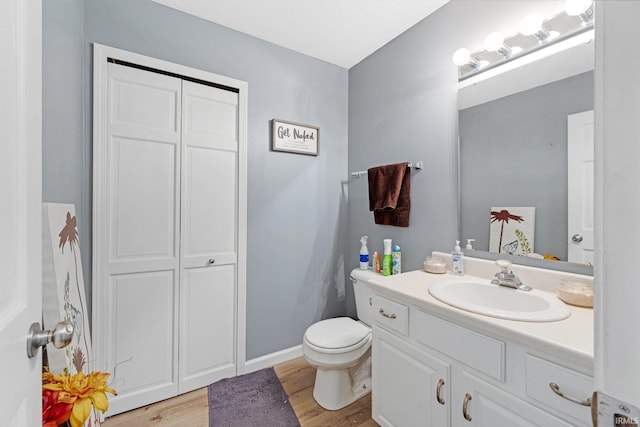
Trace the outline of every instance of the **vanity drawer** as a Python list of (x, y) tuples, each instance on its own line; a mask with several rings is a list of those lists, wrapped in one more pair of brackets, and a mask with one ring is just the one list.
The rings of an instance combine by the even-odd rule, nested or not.
[(497, 380), (504, 381), (505, 363), (505, 343), (464, 328), (417, 310), (413, 310), (411, 318), (411, 336), (421, 343), (452, 357), (469, 366)]
[(592, 396), (594, 388), (592, 378), (585, 375), (548, 361), (529, 354), (526, 354), (526, 392), (527, 396), (583, 422), (587, 425), (591, 425), (591, 408), (569, 400), (560, 396), (553, 391), (550, 384), (556, 384), (560, 392), (569, 398), (584, 401)]
[(376, 323), (389, 329), (400, 333), (404, 335), (408, 335), (408, 307), (398, 303), (376, 295), (373, 295), (372, 302), (373, 317)]

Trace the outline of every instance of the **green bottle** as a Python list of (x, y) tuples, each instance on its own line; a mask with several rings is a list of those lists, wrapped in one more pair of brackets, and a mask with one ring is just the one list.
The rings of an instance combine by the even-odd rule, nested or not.
[(383, 272), (382, 270), (384, 276), (388, 276), (392, 274), (392, 253), (391, 249), (392, 239), (383, 239), (384, 246), (383, 267)]

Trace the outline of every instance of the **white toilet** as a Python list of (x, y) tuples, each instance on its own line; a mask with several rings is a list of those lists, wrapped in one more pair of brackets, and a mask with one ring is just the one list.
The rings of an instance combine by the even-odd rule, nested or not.
[(319, 405), (328, 410), (338, 410), (350, 404), (371, 391), (371, 344), (372, 338), (370, 325), (372, 317), (370, 301), (372, 294), (366, 282), (377, 275), (369, 270), (354, 269), (351, 274), (354, 290), (357, 314), (359, 321), (346, 317), (341, 317), (322, 320), (310, 326), (306, 331), (303, 338), (302, 351), (307, 362), (317, 370), (313, 394), (314, 398)]

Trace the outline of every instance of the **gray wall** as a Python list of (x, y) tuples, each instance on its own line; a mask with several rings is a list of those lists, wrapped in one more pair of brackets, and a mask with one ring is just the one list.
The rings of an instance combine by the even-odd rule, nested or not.
[[(249, 82), (248, 177), (247, 354), (247, 360), (300, 344), (306, 327), (321, 318), (345, 313), (346, 289), (344, 262), (346, 243), (346, 205), (347, 143), (348, 74), (346, 70), (145, 0), (59, 0), (44, 3), (44, 105), (43, 109), (44, 133), (43, 197), (45, 201), (62, 201), (76, 204), (87, 292), (90, 298), (91, 148), (92, 86), (91, 43), (96, 42), (242, 80)], [(273, 117), (320, 126), (320, 155), (316, 157), (270, 152), (270, 121)]]
[(349, 242), (350, 266), (357, 266), (360, 235), (369, 235), (369, 251), (383, 251), (382, 239), (390, 238), (401, 247), (403, 272), (420, 268), (426, 255), (433, 250), (452, 250), (457, 236), (457, 155), (455, 137), (457, 116), (455, 90), (456, 74), (454, 66), (450, 60), (452, 50), (440, 36), (449, 24), (449, 6), (441, 9), (354, 67), (349, 72), (349, 171), (357, 171), (388, 163), (424, 161), (424, 169), (411, 171), (411, 211), (409, 228), (402, 228), (374, 224), (373, 215), (369, 210), (367, 177), (349, 179)]
[(91, 248), (90, 207), (91, 202), (88, 196), (91, 184), (89, 168), (90, 144), (83, 140), (85, 124), (83, 120), (84, 113), (83, 66), (82, 36), (83, 32), (83, 13), (82, 2), (77, 0), (42, 1), (43, 50), (43, 89), (42, 106), (43, 134), (42, 155), (43, 202), (71, 203), (75, 204), (83, 271), (86, 289), (90, 291), (90, 258)]
[(489, 250), (489, 212), (493, 206), (534, 206), (536, 210), (535, 224), (534, 251), (538, 253), (548, 253), (567, 260), (567, 115), (593, 109), (593, 72), (588, 72), (463, 110), (459, 113), (460, 159), (461, 234), (464, 239), (476, 238), (475, 249)]

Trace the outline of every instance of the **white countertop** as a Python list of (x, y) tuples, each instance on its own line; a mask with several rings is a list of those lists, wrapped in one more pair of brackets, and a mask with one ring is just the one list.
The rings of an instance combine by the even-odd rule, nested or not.
[[(565, 320), (551, 322), (533, 322), (506, 320), (477, 314), (450, 306), (434, 298), (428, 291), (430, 285), (440, 281), (461, 278), (450, 273), (442, 274), (432, 274), (421, 270), (417, 270), (397, 275), (389, 276), (377, 275), (368, 281), (369, 285), (375, 292), (401, 302), (413, 305), (424, 311), (441, 318), (479, 332), (519, 343), (559, 357), (577, 365), (590, 372), (593, 368), (594, 327), (593, 309), (566, 305), (572, 314)], [(464, 280), (473, 280), (476, 276), (464, 275)]]

